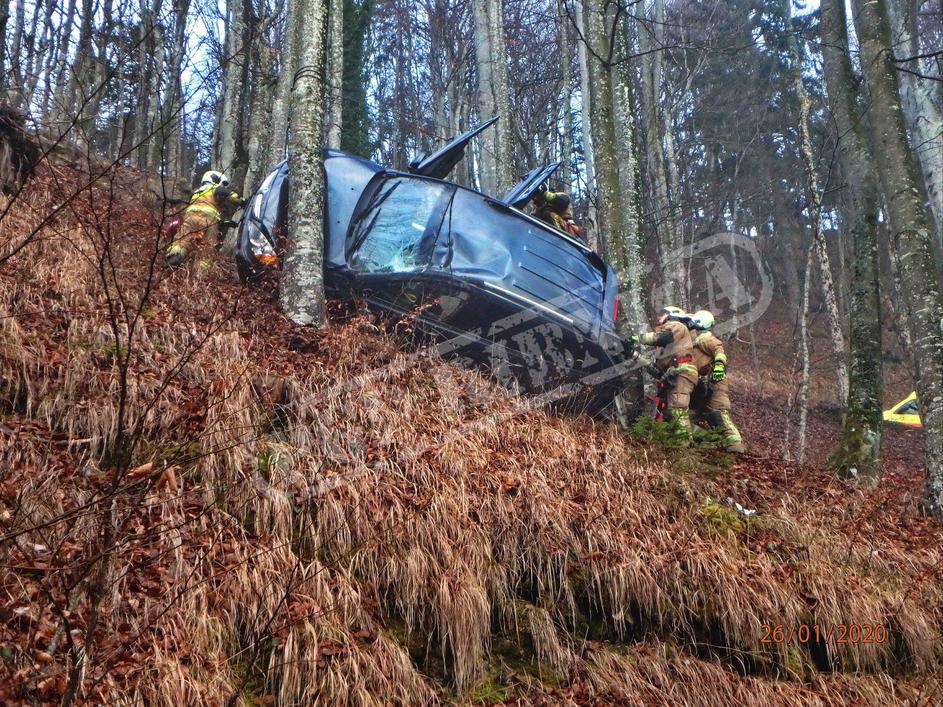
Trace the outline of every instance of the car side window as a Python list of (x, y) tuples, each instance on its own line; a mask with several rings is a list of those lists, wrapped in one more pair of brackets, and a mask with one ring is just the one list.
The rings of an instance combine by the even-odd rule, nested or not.
[(408, 177), (398, 177), (383, 182), (372, 196), (354, 230), (348, 262), (354, 270), (364, 273), (389, 273), (412, 272), (430, 265), (432, 252), (453, 189), (450, 185)]

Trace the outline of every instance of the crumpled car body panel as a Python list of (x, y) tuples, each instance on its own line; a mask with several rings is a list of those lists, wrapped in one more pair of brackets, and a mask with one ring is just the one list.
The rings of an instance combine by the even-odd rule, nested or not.
[[(615, 332), (616, 280), (612, 269), (583, 243), (539, 221), (504, 202), (441, 179), (389, 170), (368, 160), (336, 151), (326, 151), (324, 163), (327, 183), (325, 218), (325, 288), (331, 297), (363, 300), (372, 309), (392, 316), (414, 316), (419, 333), (435, 343), (441, 353), (469, 365), (483, 366), (505, 384), (547, 396), (548, 400), (598, 411), (610, 404), (630, 363), (630, 346)], [(256, 256), (263, 240), (273, 252), (280, 252), (286, 226), (289, 185), (286, 162), (277, 167), (250, 200), (241, 226), (237, 257), (241, 274), (250, 279), (266, 269)]]

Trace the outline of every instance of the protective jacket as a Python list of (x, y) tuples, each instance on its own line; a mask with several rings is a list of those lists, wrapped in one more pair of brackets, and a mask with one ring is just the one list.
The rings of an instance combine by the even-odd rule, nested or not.
[(640, 337), (640, 343), (656, 347), (655, 357), (657, 365), (666, 370), (673, 367), (682, 366), (696, 378), (697, 371), (693, 364), (693, 340), (690, 330), (682, 323), (674, 320), (670, 320), (659, 325), (651, 332), (644, 334)]
[(244, 202), (238, 193), (227, 187), (208, 185), (198, 190), (192, 195), (186, 211), (206, 213), (213, 216), (218, 220), (222, 219), (222, 210), (228, 206), (238, 207)]
[(557, 212), (548, 206), (544, 206), (535, 212), (534, 216), (540, 220), (550, 225), (563, 232), (578, 238), (582, 238), (582, 231), (573, 219), (572, 212), (568, 209), (563, 212)]
[(538, 207), (534, 215), (540, 220), (553, 226), (563, 232), (582, 239), (582, 230), (575, 222), (572, 211), (570, 196), (564, 192), (556, 192), (546, 191), (540, 193), (536, 200)]
[[(729, 380), (726, 374), (727, 360), (722, 341), (709, 331), (694, 332), (692, 355), (694, 364), (697, 368), (700, 378), (691, 403), (694, 413), (698, 418), (705, 419), (710, 426), (723, 433), (728, 450), (738, 452), (745, 451), (740, 433), (733, 421), (730, 411)], [(719, 370), (721, 375), (714, 375)]]
[(665, 372), (663, 385), (667, 385), (667, 405), (670, 419), (678, 424), (689, 434), (691, 425), (688, 415), (691, 394), (694, 390), (698, 379), (697, 369), (694, 365), (692, 354), (693, 341), (690, 330), (683, 323), (673, 320), (668, 320), (651, 331), (638, 337), (640, 343), (656, 347), (656, 364)]
[(238, 193), (228, 187), (209, 185), (200, 188), (192, 194), (189, 204), (184, 210), (180, 227), (174, 235), (174, 239), (166, 249), (165, 258), (170, 265), (179, 265), (190, 255), (218, 241), (220, 222), (225, 218), (229, 218), (234, 210), (245, 203)]

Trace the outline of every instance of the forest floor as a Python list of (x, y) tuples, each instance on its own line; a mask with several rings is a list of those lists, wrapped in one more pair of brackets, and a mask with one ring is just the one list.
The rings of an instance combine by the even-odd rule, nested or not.
[[(446, 702), (544, 704), (939, 704), (943, 698), (943, 589), (942, 524), (920, 514), (920, 434), (888, 429), (885, 480), (873, 491), (839, 480), (823, 465), (837, 433), (835, 404), (817, 395), (810, 423), (810, 465), (781, 460), (789, 362), (780, 361), (761, 377), (744, 370), (749, 350), (734, 345), (735, 414), (754, 452), (747, 456), (671, 448), (578, 416), (557, 417), (501, 390), (477, 373), (459, 369), (409, 345), (409, 324), (388, 326), (343, 309), (323, 332), (292, 326), (280, 316), (269, 294), (240, 288), (229, 264), (212, 256), (209, 268), (166, 271), (155, 235), (166, 216), (106, 185), (74, 194), (82, 176), (65, 168), (44, 168), (0, 223), (0, 389), (0, 703), (58, 703), (74, 689), (78, 702), (118, 704), (413, 704)], [(769, 343), (792, 336), (786, 326), (761, 328)], [(38, 237), (9, 259), (3, 257), (34, 229)], [(828, 390), (826, 366), (819, 367), (816, 390)]]

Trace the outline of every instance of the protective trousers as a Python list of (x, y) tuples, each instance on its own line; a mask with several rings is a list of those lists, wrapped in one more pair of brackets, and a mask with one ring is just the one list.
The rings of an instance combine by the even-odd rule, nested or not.
[[(726, 444), (735, 446), (742, 444), (742, 436), (733, 422), (730, 412), (731, 406), (729, 396), (729, 380), (725, 377), (722, 381), (711, 382), (705, 378), (699, 385), (695, 403), (695, 412), (706, 420), (709, 425), (723, 434)], [(701, 395), (701, 386), (705, 387), (704, 396)]]
[(207, 210), (188, 208), (184, 213), (181, 225), (176, 238), (166, 250), (166, 260), (172, 265), (179, 265), (189, 256), (201, 249), (216, 243), (219, 225), (219, 218)]
[(691, 423), (688, 411), (690, 406), (691, 396), (697, 386), (698, 380), (697, 369), (690, 363), (681, 363), (669, 370), (669, 377), (674, 381), (668, 394), (668, 409), (669, 421), (677, 425), (680, 431), (689, 436), (691, 432)]

